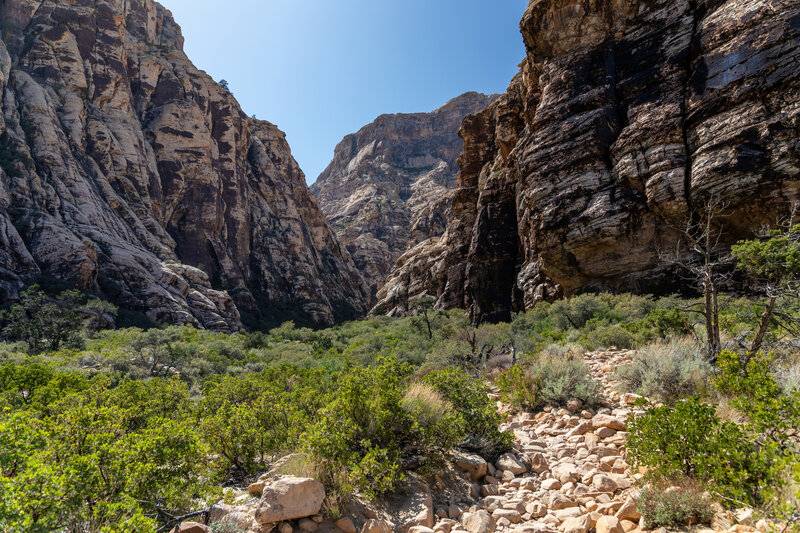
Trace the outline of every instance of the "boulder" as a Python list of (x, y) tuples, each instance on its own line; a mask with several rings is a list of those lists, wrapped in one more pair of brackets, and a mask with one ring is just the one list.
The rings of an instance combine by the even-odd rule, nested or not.
[(277, 476), (268, 482), (264, 487), (261, 498), (255, 513), (255, 519), (258, 524), (267, 524), (308, 517), (316, 514), (320, 511), (325, 495), (324, 487), (319, 481), (309, 478), (301, 478), (293, 476)]
[(561, 530), (565, 533), (588, 533), (590, 528), (589, 517), (585, 514), (584, 516), (567, 518), (561, 525)]
[(421, 482), (415, 481), (408, 486), (408, 493), (402, 501), (393, 518), (398, 526), (394, 529), (398, 532), (405, 533), (411, 528), (415, 526), (433, 527), (435, 522), (434, 517), (433, 498), (427, 485)]
[(638, 522), (641, 517), (641, 515), (638, 510), (638, 498), (635, 496), (630, 496), (622, 505), (615, 515), (620, 520), (628, 520)]
[(563, 484), (573, 481), (577, 481), (581, 479), (580, 475), (575, 465), (571, 463), (562, 463), (551, 469), (552, 475)]
[(550, 499), (549, 504), (549, 508), (552, 510), (559, 510), (574, 507), (578, 507), (578, 503), (575, 502), (566, 496), (560, 493), (553, 493)]
[(616, 430), (621, 431), (625, 430), (625, 424), (617, 418), (611, 415), (605, 414), (599, 414), (592, 418), (592, 424), (594, 429), (604, 428), (608, 428)]
[(530, 470), (537, 474), (541, 474), (549, 469), (549, 465), (543, 453), (537, 452), (529, 455), (530, 462)]
[(453, 463), (456, 467), (469, 473), (473, 481), (477, 481), (486, 475), (488, 471), (488, 465), (485, 459), (484, 459), (478, 455), (465, 453), (457, 453), (453, 459)]
[(213, 530), (209, 527), (200, 523), (191, 521), (181, 523), (178, 527), (177, 525), (172, 531), (172, 533), (213, 533)]
[(496, 523), (490, 514), (484, 510), (480, 510), (474, 513), (467, 513), (462, 518), (462, 523), (465, 529), (470, 533), (491, 533), (495, 531)]
[(614, 516), (604, 515), (599, 518), (595, 526), (596, 533), (625, 533), (619, 519)]
[(543, 481), (542, 480), (541, 487), (544, 490), (557, 490), (561, 488), (563, 484), (559, 480), (550, 478)]
[(392, 533), (392, 528), (385, 522), (381, 520), (375, 519), (369, 519), (364, 524), (361, 529), (361, 533)]
[(319, 528), (317, 522), (309, 518), (303, 518), (298, 521), (298, 525), (301, 531), (316, 532)]
[(527, 468), (513, 455), (509, 453), (501, 455), (495, 464), (496, 468), (499, 470), (510, 472), (515, 475), (519, 475), (527, 472)]
[(357, 529), (350, 518), (342, 518), (335, 521), (334, 524), (338, 529), (344, 533), (357, 533)]
[(612, 493), (617, 490), (618, 486), (615, 480), (608, 476), (603, 474), (596, 474), (592, 479), (592, 483), (596, 490), (600, 492), (605, 492)]

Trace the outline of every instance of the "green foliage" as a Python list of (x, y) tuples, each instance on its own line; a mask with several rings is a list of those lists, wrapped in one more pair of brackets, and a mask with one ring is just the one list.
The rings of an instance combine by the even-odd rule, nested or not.
[(466, 430), (460, 446), (469, 450), (479, 452), (490, 458), (494, 458), (510, 450), (513, 437), (511, 433), (498, 431), (503, 418), (498, 413), (494, 402), (488, 396), (489, 391), (485, 380), (473, 377), (458, 367), (449, 367), (431, 372), (423, 378), (423, 382), (434, 388), (443, 398), (449, 402), (464, 421)]
[(354, 367), (339, 377), (335, 398), (322, 410), (319, 420), (311, 426), (304, 437), (306, 451), (330, 471), (345, 470), (349, 472), (352, 485), (371, 497), (390, 491), (403, 478), (402, 467), (403, 463), (414, 458), (423, 466), (436, 465), (461, 437), (464, 422), (449, 405), (445, 406), (441, 398), (423, 397), (418, 393), (408, 396), (408, 382), (411, 375), (411, 366), (387, 358), (371, 368)]
[(628, 452), (634, 466), (647, 466), (651, 479), (662, 479), (682, 476), (697, 480), (726, 500), (752, 506), (760, 505), (767, 499), (769, 492), (778, 482), (777, 474), (773, 469), (770, 461), (750, 435), (734, 422), (721, 422), (713, 407), (693, 397), (678, 402), (674, 405), (654, 408), (633, 419), (629, 424)]
[(590, 406), (596, 403), (600, 386), (591, 377), (589, 369), (584, 360), (574, 357), (558, 357), (542, 356), (528, 363), (524, 369), (519, 365), (513, 366), (498, 377), (496, 383), (505, 401), (518, 409), (536, 410), (546, 405), (565, 405), (571, 399), (576, 398), (582, 401), (584, 405)]
[(527, 409), (532, 410), (538, 408), (542, 405), (541, 395), (539, 391), (539, 383), (519, 365), (515, 365), (510, 368), (498, 376), (495, 383), (500, 391), (503, 401), (513, 406), (518, 409)]
[(769, 233), (766, 239), (741, 241), (731, 248), (733, 256), (737, 259), (738, 267), (754, 277), (781, 283), (797, 279), (800, 275), (800, 225), (794, 225), (787, 231), (774, 230)]
[(651, 344), (639, 351), (631, 364), (622, 366), (617, 369), (617, 375), (627, 390), (635, 392), (647, 397), (671, 403), (684, 397), (697, 395), (703, 392), (712, 370), (711, 366), (700, 352), (695, 344), (686, 339), (663, 343)]
[(220, 458), (217, 467), (223, 477), (251, 474), (259, 472), (280, 455), (295, 450), (299, 445), (300, 436), (320, 408), (325, 404), (328, 381), (322, 372), (287, 366), (281, 366), (238, 378), (222, 377), (209, 381), (203, 389), (203, 395), (198, 408), (200, 427), (214, 454)]
[(83, 302), (85, 297), (78, 291), (64, 291), (56, 298), (49, 298), (40, 290), (38, 285), (33, 285), (21, 293), (21, 302), (0, 313), (4, 326), (1, 333), (8, 339), (26, 342), (29, 353), (36, 354), (46, 350), (56, 351), (63, 345), (71, 347), (79, 347), (81, 343), (80, 331), (81, 319), (78, 309)]
[(706, 494), (690, 480), (685, 479), (678, 482), (671, 482), (663, 481), (643, 487), (639, 494), (638, 510), (642, 515), (642, 528), (652, 530), (663, 527), (683, 527), (700, 523), (709, 523), (713, 515), (712, 508), (712, 502)]
[(129, 410), (115, 404), (112, 391), (99, 386), (88, 393), (69, 395), (56, 405), (51, 416), (36, 418), (32, 412), (6, 412), (0, 416), (0, 441), (3, 451), (0, 455), (0, 485), (3, 489), (0, 498), (0, 522), (10, 525), (11, 530), (30, 531), (49, 531), (57, 529), (110, 531), (153, 530), (154, 522), (147, 516), (151, 510), (140, 500), (150, 500), (177, 511), (191, 508), (193, 495), (210, 495), (212, 490), (204, 476), (207, 452), (199, 437), (188, 424), (171, 418), (150, 419), (144, 428), (132, 430), (129, 423), (131, 416)]

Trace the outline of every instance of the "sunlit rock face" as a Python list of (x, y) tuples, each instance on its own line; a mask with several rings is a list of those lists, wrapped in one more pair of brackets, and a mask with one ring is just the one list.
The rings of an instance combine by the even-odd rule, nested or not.
[(413, 245), (443, 233), (449, 216), (449, 208), (456, 185), (457, 159), (463, 148), (458, 132), (465, 117), (485, 108), (499, 97), (471, 92), (460, 96), (431, 113), (383, 115), (356, 133), (345, 137), (335, 150), (334, 159), (311, 188), (340, 240), (350, 253), (370, 287), (371, 297), (376, 294), (396, 260)]
[(40, 277), (53, 278), (105, 296), (124, 308), (146, 314), (152, 322), (185, 323), (221, 330), (236, 330), (246, 321), (264, 326), (292, 319), (304, 324), (325, 325), (362, 314), (366, 309), (366, 289), (349, 255), (339, 244), (311, 194), (282, 134), (273, 124), (248, 118), (231, 95), (191, 63), (184, 53), (181, 32), (168, 11), (151, 0), (7, 0), (0, 5), (3, 25), (0, 55), (0, 300), (15, 299), (22, 287)]
[(520, 25), (528, 54), (506, 95), (487, 109), (467, 119), (461, 133), (465, 145), (450, 221), (443, 237), (423, 242), (402, 256), (379, 295), (375, 313), (403, 314), (412, 300), (424, 294), (434, 295), (440, 307), (466, 307), (475, 321), (508, 319), (514, 311), (581, 290), (652, 291), (675, 289), (675, 274), (659, 259), (657, 249), (674, 246), (677, 236), (673, 228), (711, 196), (725, 202), (731, 215), (725, 219), (728, 241), (752, 236), (754, 230), (775, 221), (800, 192), (800, 0), (769, 2), (746, 0), (708, 1), (666, 0), (536, 0), (531, 2)]

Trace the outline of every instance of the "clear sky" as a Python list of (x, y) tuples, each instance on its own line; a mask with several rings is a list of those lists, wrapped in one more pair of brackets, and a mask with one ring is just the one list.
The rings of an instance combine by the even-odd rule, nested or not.
[(518, 26), (528, 0), (160, 0), (173, 14), (184, 32), (186, 53), (194, 63), (217, 80), (225, 79), (246, 113), (273, 122), (285, 131), (294, 155), (311, 184), (332, 159), (335, 146), (346, 134), (354, 132), (384, 113), (431, 111), (463, 92), (504, 93), (525, 52)]

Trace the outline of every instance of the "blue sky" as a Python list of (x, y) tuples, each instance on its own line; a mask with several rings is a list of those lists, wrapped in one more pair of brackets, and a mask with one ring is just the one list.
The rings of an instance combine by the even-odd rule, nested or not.
[(273, 122), (285, 131), (294, 155), (311, 184), (330, 161), (336, 144), (347, 134), (356, 131), (383, 113), (431, 111), (461, 93), (474, 90), (486, 93), (503, 93), (525, 54), (518, 26), (528, 0), (227, 0), (160, 0), (173, 14), (184, 31), (186, 52), (196, 65), (218, 80), (226, 79), (246, 113)]

